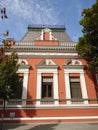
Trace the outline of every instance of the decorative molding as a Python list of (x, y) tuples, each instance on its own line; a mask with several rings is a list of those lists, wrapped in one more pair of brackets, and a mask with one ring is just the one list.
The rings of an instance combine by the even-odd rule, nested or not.
[(74, 69), (72, 68), (77, 69), (84, 69), (84, 66), (80, 60), (74, 59), (69, 59), (65, 64), (64, 66), (63, 64), (64, 69)]
[[(59, 53), (53, 52), (55, 53), (51, 52), (50, 53), (48, 52), (44, 52), (46, 53), (40, 52), (17, 52), (18, 56), (20, 55), (25, 56), (40, 56), (38, 55), (43, 56), (78, 56), (78, 53), (74, 52), (76, 53), (70, 53), (72, 52), (69, 53), (65, 53), (67, 52), (63, 53), (61, 53), (57, 52)], [(11, 54), (11, 52), (7, 52), (4, 54), (9, 55)]]
[(18, 64), (23, 65), (28, 65), (28, 64), (27, 60), (23, 59), (19, 59), (18, 62)]
[(30, 67), (30, 65), (21, 65), (20, 64), (19, 69), (29, 69)]
[(82, 62), (78, 60), (74, 59), (70, 59), (72, 60), (68, 60), (65, 64), (66, 65), (71, 65), (74, 66), (72, 65), (77, 66), (82, 65)]
[(64, 69), (74, 69), (72, 68), (77, 69), (84, 69), (84, 65), (76, 66), (78, 65), (63, 65)]
[[(15, 118), (16, 117), (12, 118), (5, 118), (2, 120), (16, 121), (20, 120), (18, 121), (25, 120), (23, 121), (27, 120), (25, 121), (29, 120), (30, 121), (37, 120), (35, 121), (40, 120), (44, 120), (42, 121), (49, 120), (94, 120), (94, 119), (98, 120), (98, 116), (73, 116), (67, 117), (69, 116), (65, 116), (61, 117), (23, 117), (25, 118), (21, 117)], [(1, 117), (0, 119), (1, 121)]]
[(56, 68), (57, 70), (58, 66), (58, 65), (55, 64), (53, 60), (49, 59), (44, 59), (46, 60), (42, 60), (37, 66), (37, 68), (44, 69), (44, 68), (51, 69), (49, 68), (54, 69)]
[[(98, 104), (61, 104), (57, 105), (49, 104), (50, 105), (46, 104), (42, 104), (44, 105), (28, 105), (24, 106), (20, 105), (15, 105), (11, 106), (13, 105), (7, 106), (6, 105), (6, 110), (16, 110), (21, 109), (19, 110), (24, 109), (26, 110), (31, 109), (69, 109), (67, 108), (74, 109), (72, 108), (76, 109), (80, 109), (82, 108), (85, 109), (83, 108), (89, 109), (87, 108), (91, 109), (94, 108), (92, 109), (96, 108), (94, 109), (98, 108)], [(2, 105), (0, 105), (0, 109), (2, 109)]]
[[(41, 74), (44, 73), (53, 73), (53, 86), (54, 84), (53, 88), (54, 90), (53, 93), (54, 91), (53, 98), (55, 99), (59, 99), (58, 88), (58, 74), (57, 69), (58, 68), (54, 69), (49, 68), (51, 69), (45, 69), (47, 68), (39, 69), (38, 67), (37, 74), (37, 94), (35, 95), (37, 95), (36, 99), (41, 99), (41, 79), (42, 81)], [(44, 104), (40, 104), (42, 103), (38, 100), (36, 104), (37, 106), (42, 105)], [(59, 103), (59, 101), (58, 100), (54, 102), (55, 103), (51, 105), (58, 105)], [(56, 92), (55, 93), (55, 91), (56, 91)]]
[[(80, 81), (82, 93), (82, 98), (86, 98), (87, 100), (87, 97), (88, 99), (86, 86), (84, 74), (84, 70), (79, 68), (79, 69), (74, 68), (74, 65), (73, 68), (67, 68), (65, 69), (64, 67), (65, 81), (65, 85), (66, 89), (65, 87), (66, 93), (66, 98), (71, 99), (70, 89), (70, 85), (69, 82), (70, 84), (69, 78), (69, 74), (72, 73), (79, 73), (80, 75)], [(88, 104), (88, 101), (83, 101), (84, 104)], [(71, 101), (67, 101), (67, 104), (71, 104)]]

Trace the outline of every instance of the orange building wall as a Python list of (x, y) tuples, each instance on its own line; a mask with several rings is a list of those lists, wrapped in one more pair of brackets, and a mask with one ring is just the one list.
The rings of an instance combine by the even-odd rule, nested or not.
[(58, 46), (58, 42), (56, 41), (52, 41), (54, 40), (50, 41), (47, 41), (47, 43), (44, 41), (39, 40), (40, 41), (36, 41), (34, 44), (37, 46)]
[[(15, 110), (15, 108), (9, 109), (7, 110), (6, 108), (5, 113), (5, 117), (8, 118), (9, 118), (10, 112), (15, 112), (15, 118), (30, 118), (37, 117), (35, 118), (44, 117), (72, 117), (89, 116), (97, 116), (98, 114), (98, 108), (80, 108), (75, 107), (75, 108), (70, 107), (68, 108), (64, 107), (64, 108), (62, 107), (58, 109), (59, 108), (36, 108), (32, 107), (30, 108), (25, 108), (27, 109), (21, 108), (19, 108)], [(28, 87), (27, 98), (30, 99), (36, 99), (36, 95), (37, 77), (37, 69), (36, 65), (37, 65), (45, 58), (26, 58), (26, 59), (31, 66), (30, 68), (29, 77)], [(59, 66), (58, 69), (58, 76), (59, 94), (59, 98), (66, 98), (65, 85), (64, 69), (63, 66), (68, 59), (62, 58), (52, 58), (52, 59), (55, 63), (55, 64)], [(98, 121), (98, 119), (87, 119), (83, 118), (85, 119), (66, 119), (57, 120), (59, 119), (51, 120), (53, 119), (49, 120), (48, 119), (44, 120), (27, 120), (11, 120), (7, 121), (7, 123), (9, 122), (13, 123), (12, 122), (16, 123), (16, 122), (20, 123), (35, 122), (56, 122), (63, 121), (67, 122), (76, 121)], [(96, 98), (96, 95), (93, 81), (90, 78), (87, 74), (86, 70), (85, 69), (85, 74), (86, 84), (87, 88), (88, 98)], [(31, 105), (35, 104), (35, 101), (27, 101), (27, 102), (28, 105), (33, 104)], [(70, 76), (79, 76), (79, 74), (70, 73)], [(78, 60), (81, 60), (84, 65), (87, 65), (86, 61), (81, 59)], [(61, 101), (60, 104), (65, 104), (66, 102)], [(89, 103), (94, 103), (94, 101), (93, 101)], [(0, 114), (1, 116), (1, 112), (0, 110)]]
[[(28, 87), (28, 91), (27, 96), (29, 100), (31, 98), (36, 99), (36, 93), (37, 89), (36, 91), (37, 87), (36, 89), (37, 83), (37, 69), (36, 65), (37, 65), (43, 60), (45, 59), (43, 58), (37, 58), (29, 59), (30, 58), (26, 59), (31, 66), (30, 69), (29, 78)], [(59, 97), (62, 98), (66, 98), (65, 87), (65, 83), (64, 70), (63, 66), (68, 59), (62, 58), (63, 59), (57, 58), (52, 58), (52, 59), (55, 63), (55, 64), (59, 66), (58, 69), (58, 79), (59, 93)], [(88, 75), (85, 69), (84, 73), (86, 82), (88, 97), (89, 98), (96, 98), (96, 95), (94, 83), (90, 77)], [(81, 60), (84, 64), (85, 66), (87, 63), (86, 64), (85, 60), (78, 59)], [(80, 74), (72, 74), (74, 73), (70, 74), (71, 75), (73, 75), (76, 76)], [(89, 103), (96, 103), (93, 101), (91, 102)]]
[(44, 32), (44, 37), (43, 35), (44, 39), (45, 40), (50, 40), (50, 36), (49, 32)]
[[(55, 108), (51, 109), (34, 109), (30, 108), (32, 109), (23, 109), (13, 110), (15, 109), (9, 110), (5, 110), (5, 117), (8, 118), (9, 118), (10, 112), (15, 112), (15, 118), (32, 118), (31, 120), (22, 120), (23, 119), (16, 121), (18, 120), (14, 120), (10, 118), (9, 122), (7, 119), (7, 123), (12, 122), (10, 123), (14, 122), (13, 123), (19, 122), (20, 123), (25, 123), (30, 122), (28, 123), (41, 122), (46, 122), (44, 121), (51, 122), (56, 122), (61, 121), (59, 122), (63, 121), (68, 122), (74, 121), (73, 122), (77, 121), (75, 122), (79, 121), (77, 122), (84, 121), (98, 121), (98, 119), (97, 118), (93, 119), (94, 118), (90, 119), (91, 118), (85, 119), (86, 118), (80, 119), (65, 119), (64, 121), (63, 117), (78, 117), (82, 116), (80, 117), (87, 116), (94, 116), (98, 115), (98, 109), (96, 108), (90, 109), (92, 108), (85, 108), (87, 109), (83, 108), (63, 108), (55, 109), (57, 108), (53, 109)], [(36, 120), (32, 120), (32, 119), (36, 117), (37, 118), (45, 117), (48, 119), (44, 120), (38, 119), (39, 120), (34, 119)], [(50, 118), (55, 117), (62, 117), (62, 119), (49, 120), (49, 116)]]

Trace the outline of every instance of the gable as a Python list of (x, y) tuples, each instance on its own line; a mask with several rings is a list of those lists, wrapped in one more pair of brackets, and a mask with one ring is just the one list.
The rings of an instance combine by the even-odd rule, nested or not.
[(47, 28), (46, 28), (42, 30), (41, 33), (40, 37), (36, 38), (35, 43), (35, 45), (45, 46), (49, 45), (47, 46), (57, 46), (58, 44), (57, 38), (55, 38), (52, 34), (52, 30), (51, 30)]
[(49, 59), (44, 59), (46, 60), (42, 60), (37, 66), (37, 68), (49, 68), (54, 67), (52, 68), (57, 67), (58, 67), (54, 62), (53, 60)]

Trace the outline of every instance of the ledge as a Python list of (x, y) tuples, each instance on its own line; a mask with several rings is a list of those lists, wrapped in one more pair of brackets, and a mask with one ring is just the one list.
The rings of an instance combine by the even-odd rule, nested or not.
[(66, 69), (74, 69), (72, 68), (77, 69), (84, 69), (84, 65), (63, 65), (63, 68)]
[(30, 67), (30, 65), (21, 65), (20, 64), (19, 69), (29, 69)]

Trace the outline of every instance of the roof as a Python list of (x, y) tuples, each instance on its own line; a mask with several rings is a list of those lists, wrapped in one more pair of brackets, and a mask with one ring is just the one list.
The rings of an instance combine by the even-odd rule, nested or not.
[[(68, 35), (67, 35), (65, 26), (61, 25), (63, 26), (55, 25), (56, 26), (52, 25), (48, 26), (44, 25), (40, 26), (41, 25), (37, 25), (35, 26), (28, 26), (28, 30), (26, 34), (24, 36), (21, 41), (17, 41), (15, 45), (11, 46), (9, 50), (9, 48), (6, 49), (7, 52), (9, 52), (14, 48), (20, 55), (20, 52), (25, 52), (28, 56), (30, 52), (31, 53), (34, 53), (34, 55), (39, 56), (37, 55), (42, 56), (40, 55), (39, 54), (43, 52), (45, 55), (46, 57), (46, 53), (53, 53), (53, 56), (57, 55), (58, 58), (59, 54), (57, 53), (63, 53), (59, 55), (61, 56), (62, 54), (67, 55), (66, 53), (68, 53), (68, 55), (75, 55), (71, 53), (75, 53), (76, 55), (76, 43), (72, 42)], [(53, 40), (49, 39), (50, 40), (38, 39), (40, 38), (44, 38), (40, 36), (43, 36), (43, 35), (44, 30), (47, 35), (47, 31), (48, 31), (50, 36), (52, 37), (50, 38), (54, 38)], [(55, 41), (58, 44), (54, 44)], [(51, 42), (52, 40), (52, 44), (50, 44)], [(38, 45), (37, 43), (38, 41)], [(45, 41), (45, 45), (44, 43)], [(40, 43), (42, 44), (39, 44)], [(38, 54), (35, 54), (36, 53)]]
[(40, 36), (41, 32), (42, 29), (47, 28), (51, 29), (54, 37), (56, 37), (59, 42), (72, 42), (72, 41), (69, 37), (66, 32), (66, 29), (64, 25), (29, 25), (28, 28), (28, 30), (24, 37), (23, 37), (21, 41), (24, 42), (34, 42), (36, 39), (37, 38)]

